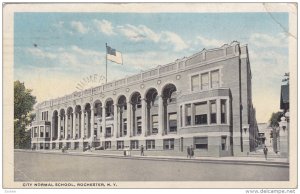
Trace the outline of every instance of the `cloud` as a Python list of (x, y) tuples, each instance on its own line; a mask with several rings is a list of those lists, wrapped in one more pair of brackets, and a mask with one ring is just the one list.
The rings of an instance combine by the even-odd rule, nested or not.
[(161, 41), (163, 42), (172, 43), (170, 44), (174, 45), (174, 50), (176, 51), (180, 51), (184, 49), (188, 48), (187, 42), (186, 44), (183, 39), (177, 34), (173, 32), (168, 31), (164, 31), (163, 33), (162, 31), (162, 37)]
[(58, 56), (57, 55), (50, 52), (44, 51), (39, 48), (29, 48), (28, 47), (27, 52), (36, 57), (44, 59), (54, 59)]
[(130, 40), (135, 41), (140, 41), (148, 39), (154, 42), (158, 42), (160, 38), (160, 35), (156, 33), (152, 30), (146, 26), (144, 25), (135, 26), (130, 24), (126, 24), (125, 26), (118, 26), (119, 31)]
[(222, 40), (215, 39), (203, 37), (203, 36), (200, 35), (196, 37), (196, 41), (197, 39), (201, 45), (208, 48), (212, 48), (221, 47), (225, 42)]
[(100, 20), (95, 19), (94, 22), (98, 31), (102, 32), (107, 35), (109, 36), (116, 35), (116, 34), (113, 29), (112, 23), (108, 21), (103, 19), (103, 20), (100, 21)]
[(76, 30), (78, 32), (82, 34), (84, 34), (88, 32), (89, 30), (88, 28), (83, 25), (80, 21), (72, 21), (70, 24), (72, 28)]
[(104, 56), (102, 52), (97, 51), (88, 49), (83, 49), (75, 45), (73, 45), (72, 47), (71, 45), (71, 50), (81, 55), (88, 56), (97, 56), (101, 57)]
[(273, 47), (287, 47), (288, 45), (288, 38), (284, 33), (280, 33), (273, 35), (266, 34), (260, 33), (255, 33), (250, 36), (249, 41), (252, 45), (254, 45), (258, 47), (266, 48)]
[(135, 26), (133, 25), (127, 24), (124, 26), (118, 26), (118, 31), (119, 29), (120, 33), (127, 37), (129, 40), (134, 41), (136, 42), (149, 40), (155, 43), (167, 43), (171, 44), (174, 48), (175, 51), (179, 51), (188, 48), (188, 46), (182, 38), (177, 34), (173, 32), (167, 31), (163, 31), (159, 33), (156, 32), (144, 25)]

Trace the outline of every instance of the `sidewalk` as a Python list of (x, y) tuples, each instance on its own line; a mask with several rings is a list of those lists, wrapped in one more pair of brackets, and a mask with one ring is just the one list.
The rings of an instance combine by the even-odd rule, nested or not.
[(68, 150), (65, 154), (60, 150), (37, 150), (33, 151), (29, 150), (14, 150), (16, 151), (31, 152), (35, 153), (36, 152), (46, 154), (57, 154), (85, 156), (96, 157), (120, 158), (125, 159), (147, 160), (166, 161), (188, 162), (201, 163), (233, 164), (254, 165), (276, 166), (283, 167), (288, 167), (289, 165), (287, 158), (269, 158), (266, 161), (264, 157), (245, 156), (239, 157), (196, 157), (189, 159), (185, 157), (179, 156), (141, 156), (137, 154), (133, 154), (130, 156), (125, 156), (122, 154), (114, 153), (116, 154), (93, 151), (79, 152)]

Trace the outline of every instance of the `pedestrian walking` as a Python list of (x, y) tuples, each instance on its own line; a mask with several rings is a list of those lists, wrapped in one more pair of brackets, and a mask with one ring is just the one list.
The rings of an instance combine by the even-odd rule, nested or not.
[(191, 154), (191, 158), (195, 157), (194, 156), (194, 149), (192, 145), (191, 148), (191, 152), (190, 150)]
[(142, 144), (141, 147), (141, 156), (144, 156), (144, 148)]
[(191, 152), (191, 150), (189, 146), (187, 148), (187, 158), (190, 158)]
[(266, 161), (267, 159), (268, 147), (267, 149), (266, 145), (263, 150), (265, 157)]

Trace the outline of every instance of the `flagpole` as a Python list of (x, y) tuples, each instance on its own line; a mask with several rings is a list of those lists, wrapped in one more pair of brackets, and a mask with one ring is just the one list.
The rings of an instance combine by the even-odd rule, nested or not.
[(106, 53), (106, 57), (105, 55), (106, 61), (106, 77), (105, 75), (106, 79), (106, 84), (107, 82), (107, 43), (104, 45), (106, 45), (106, 49), (105, 47)]

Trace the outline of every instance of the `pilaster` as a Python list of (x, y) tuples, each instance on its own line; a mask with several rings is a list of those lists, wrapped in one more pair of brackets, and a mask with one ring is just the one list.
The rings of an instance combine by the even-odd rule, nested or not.
[(131, 116), (132, 117), (131, 113), (132, 111), (132, 106), (130, 102), (127, 102), (127, 134), (129, 137), (133, 136), (133, 132), (131, 122), (132, 124), (131, 120), (132, 120)]
[[(118, 136), (118, 129), (119, 131), (118, 122), (118, 118), (120, 118), (121, 111), (120, 110), (121, 107), (117, 107), (119, 106), (116, 104), (114, 104), (114, 118), (113, 131), (113, 135), (116, 139)], [(122, 122), (121, 120), (120, 122)]]
[(142, 122), (142, 133), (145, 137), (146, 135), (146, 129), (147, 123), (146, 112), (147, 104), (146, 106), (146, 101), (145, 99), (141, 99), (142, 108), (141, 106), (142, 112), (142, 118), (141, 116)]
[(164, 128), (163, 125), (164, 127), (163, 112), (163, 99), (161, 95), (159, 96), (158, 97), (158, 133), (159, 135), (163, 135)]
[(105, 138), (106, 134), (106, 109), (104, 106), (102, 109), (102, 137)]

